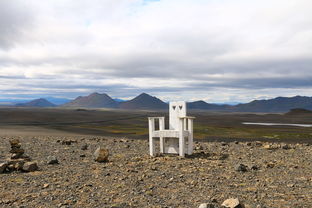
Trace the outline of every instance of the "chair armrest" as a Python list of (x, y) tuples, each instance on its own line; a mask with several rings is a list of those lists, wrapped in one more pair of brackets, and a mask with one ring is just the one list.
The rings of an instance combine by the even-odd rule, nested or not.
[(181, 119), (186, 119), (184, 118), (189, 119), (195, 119), (197, 117), (188, 116), (184, 116), (182, 117), (178, 117)]
[(166, 117), (148, 117), (148, 119), (161, 119)]

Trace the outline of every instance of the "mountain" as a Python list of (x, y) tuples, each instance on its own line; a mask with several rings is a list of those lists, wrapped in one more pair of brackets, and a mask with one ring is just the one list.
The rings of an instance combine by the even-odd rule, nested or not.
[(43, 99), (47, 99), (46, 100), (57, 105), (61, 105), (69, 102), (72, 100), (65, 98), (50, 97), (46, 97)]
[(61, 106), (68, 107), (77, 107), (96, 108), (116, 108), (118, 105), (118, 103), (105, 93), (102, 94), (98, 93), (93, 93), (87, 96), (80, 96), (76, 98), (76, 99)]
[(205, 110), (211, 110), (222, 111), (226, 110), (229, 106), (230, 105), (226, 105), (222, 104), (223, 105), (215, 104), (211, 104), (205, 102), (205, 101), (199, 100), (201, 101), (188, 102), (187, 105), (188, 109), (192, 109)]
[(47, 99), (39, 98), (41, 99), (37, 99), (24, 103), (19, 103), (14, 106), (21, 107), (55, 107), (56, 105), (46, 100)]
[(133, 99), (128, 101), (122, 102), (119, 104), (119, 108), (126, 109), (168, 109), (168, 104), (162, 101), (156, 97), (154, 97), (145, 93), (143, 93)]
[(297, 96), (293, 97), (278, 97), (273, 99), (265, 100), (255, 100), (249, 103), (243, 104), (239, 104), (235, 106), (231, 106), (229, 109), (230, 111), (243, 112), (287, 112), (291, 110), (292, 109), (299, 108), (303, 108), (308, 110), (312, 110), (312, 97), (300, 96)]

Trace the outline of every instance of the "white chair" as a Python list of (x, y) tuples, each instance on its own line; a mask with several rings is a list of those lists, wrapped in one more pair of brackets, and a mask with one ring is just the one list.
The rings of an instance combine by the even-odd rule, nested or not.
[[(187, 154), (190, 155), (193, 153), (193, 121), (195, 117), (186, 116), (186, 102), (182, 101), (177, 102), (170, 102), (169, 107), (169, 129), (165, 130), (165, 117), (148, 117), (149, 125), (149, 148), (151, 156), (155, 156), (155, 139), (158, 138), (160, 139), (160, 153), (169, 153), (178, 154), (183, 157)], [(155, 128), (156, 120), (158, 123), (159, 128), (157, 131)]]

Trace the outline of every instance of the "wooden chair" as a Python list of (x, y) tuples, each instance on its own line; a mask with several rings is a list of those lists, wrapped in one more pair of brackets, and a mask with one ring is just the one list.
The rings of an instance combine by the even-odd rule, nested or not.
[[(169, 129), (165, 130), (165, 117), (148, 117), (149, 125), (149, 148), (151, 156), (155, 156), (155, 139), (159, 137), (160, 143), (160, 153), (169, 153), (178, 154), (183, 157), (187, 154), (190, 155), (193, 153), (193, 121), (195, 117), (186, 116), (187, 109), (186, 108), (186, 102), (182, 101), (177, 102), (170, 102), (169, 107)], [(157, 131), (155, 127), (157, 120), (159, 128)]]

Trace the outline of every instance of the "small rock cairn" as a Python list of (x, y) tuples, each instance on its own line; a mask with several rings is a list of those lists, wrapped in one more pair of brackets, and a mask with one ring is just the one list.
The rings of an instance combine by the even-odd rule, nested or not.
[(38, 167), (36, 162), (31, 160), (30, 156), (24, 155), (24, 150), (21, 146), (21, 142), (17, 139), (13, 139), (11, 140), (10, 141), (11, 149), (10, 151), (11, 155), (9, 159), (8, 159), (4, 162), (0, 162), (0, 173), (3, 173), (15, 171), (19, 171), (30, 172), (38, 170)]

